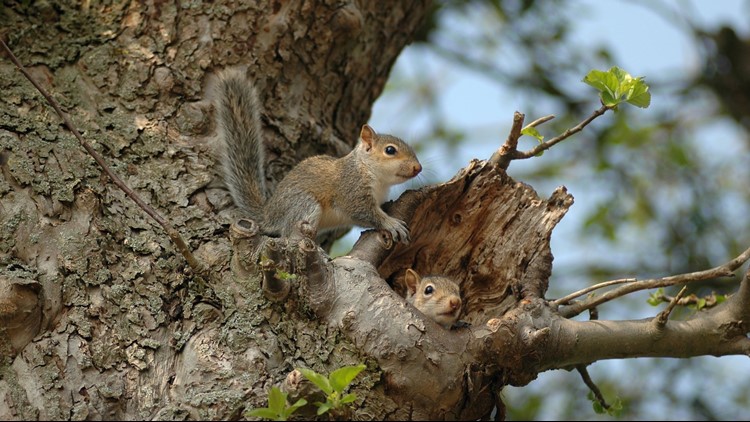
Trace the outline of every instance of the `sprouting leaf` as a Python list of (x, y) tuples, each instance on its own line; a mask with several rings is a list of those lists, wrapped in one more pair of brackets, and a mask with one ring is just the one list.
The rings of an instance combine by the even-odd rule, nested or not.
[(603, 414), (605, 411), (603, 407), (599, 401), (594, 398), (593, 399), (593, 395), (589, 398), (592, 402), (592, 407), (595, 413), (599, 414)]
[(246, 412), (247, 415), (257, 417), (263, 418), (271, 420), (284, 420), (286, 419), (281, 419), (279, 414), (268, 408), (259, 408), (257, 409), (253, 409)]
[(268, 408), (274, 411), (279, 412), (283, 410), (286, 404), (286, 398), (287, 394), (283, 392), (277, 387), (273, 386), (270, 391), (268, 398)]
[[(541, 145), (543, 142), (544, 137), (536, 128), (532, 127), (528, 127), (523, 129), (522, 128), (521, 134), (531, 136), (537, 139)], [(541, 151), (535, 156), (542, 156), (544, 152), (545, 151)]]
[(645, 108), (650, 105), (651, 96), (648, 85), (644, 82), (643, 77), (634, 78), (629, 73), (618, 67), (614, 66), (607, 71), (596, 70), (592, 70), (584, 77), (583, 82), (597, 89), (600, 93), (600, 99), (605, 106), (612, 108), (616, 108), (620, 103), (624, 101), (638, 107)]
[(264, 408), (251, 409), (245, 412), (246, 415), (279, 421), (284, 421), (299, 408), (307, 404), (306, 399), (299, 399), (293, 406), (287, 406), (286, 401), (288, 393), (283, 392), (277, 387), (273, 386), (269, 392), (268, 403), (268, 407)]
[(277, 270), (275, 275), (278, 279), (283, 280), (296, 280), (297, 276), (296, 274), (289, 273), (285, 271), (281, 270)]
[(662, 298), (664, 294), (664, 290), (663, 288), (659, 288), (656, 292), (650, 294), (648, 300), (647, 298), (647, 303), (652, 306), (658, 306), (661, 302), (662, 304)]
[(610, 405), (610, 407), (607, 411), (607, 412), (610, 416), (619, 417), (622, 413), (623, 408), (623, 404), (621, 398), (619, 397), (615, 397), (615, 398)]
[(704, 298), (698, 298), (696, 302), (696, 309), (699, 310), (703, 309), (706, 305), (706, 299)]
[(287, 417), (289, 416), (299, 408), (305, 406), (308, 402), (304, 399), (302, 398), (298, 400), (294, 404), (286, 408), (285, 413)]
[(317, 412), (317, 415), (322, 415), (333, 407), (333, 405), (331, 402), (327, 401), (327, 402), (319, 404)]
[(355, 394), (347, 394), (347, 395), (343, 397), (340, 401), (341, 404), (347, 404), (355, 401), (357, 397)]
[(615, 397), (613, 401), (609, 404), (609, 408), (605, 409), (602, 405), (594, 396), (592, 392), (587, 393), (587, 398), (592, 401), (592, 407), (596, 414), (602, 414), (606, 413), (610, 416), (620, 416), (622, 412), (623, 406), (622, 401), (619, 397)]
[(584, 77), (583, 81), (601, 92), (607, 92), (611, 95), (614, 95), (617, 85), (617, 81), (615, 76), (609, 72), (598, 70), (592, 70)]
[(525, 127), (521, 132), (522, 136), (523, 135), (531, 136), (535, 138), (541, 143), (543, 142), (544, 136), (534, 127)]
[(648, 86), (644, 81), (643, 83), (643, 78), (636, 78), (635, 82), (626, 95), (626, 99), (628, 103), (641, 108), (646, 108), (650, 105), (651, 97)]
[(596, 70), (592, 70), (584, 77), (583, 81), (598, 90), (603, 104), (609, 107), (614, 107), (619, 103), (618, 98), (619, 94), (618, 89), (620, 85), (617, 77), (611, 69), (607, 72)]
[(360, 372), (366, 368), (366, 364), (342, 367), (334, 371), (327, 377), (309, 369), (299, 367), (299, 371), (309, 380), (321, 389), (326, 395), (326, 401), (322, 403), (317, 401), (315, 404), (318, 408), (317, 414), (321, 415), (327, 412), (331, 409), (339, 409), (344, 405), (354, 402), (358, 397), (354, 394), (348, 394), (342, 396), (343, 392)]
[(334, 391), (328, 379), (324, 376), (312, 370), (305, 368), (299, 368), (299, 370), (307, 379), (315, 384), (319, 388), (327, 395), (331, 395)]
[(599, 414), (603, 414), (604, 412), (604, 410), (600, 403), (598, 401), (594, 401), (593, 403), (592, 401), (592, 406), (595, 413)]
[(363, 364), (353, 366), (344, 366), (332, 372), (329, 377), (331, 387), (336, 391), (340, 393), (347, 387), (360, 372), (367, 367)]

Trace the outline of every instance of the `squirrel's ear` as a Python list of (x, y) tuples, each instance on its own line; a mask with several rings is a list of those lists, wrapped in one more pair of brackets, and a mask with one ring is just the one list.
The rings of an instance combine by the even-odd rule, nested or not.
[(405, 277), (405, 282), (409, 291), (414, 294), (421, 279), (418, 273), (410, 268), (406, 270)]
[(368, 125), (366, 124), (362, 126), (360, 138), (366, 148), (367, 151), (371, 150), (373, 146), (375, 139), (376, 135), (375, 131)]

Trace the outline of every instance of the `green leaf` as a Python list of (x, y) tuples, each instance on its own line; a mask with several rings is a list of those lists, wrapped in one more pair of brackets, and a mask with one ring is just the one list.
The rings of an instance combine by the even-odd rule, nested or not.
[(592, 406), (595, 413), (599, 414), (603, 414), (604, 413), (604, 409), (602, 405), (597, 400), (593, 400), (592, 402)]
[(340, 400), (340, 404), (347, 404), (355, 401), (357, 398), (356, 394), (350, 393), (345, 396)]
[(623, 407), (622, 401), (619, 397), (615, 397), (614, 401), (610, 404), (610, 408), (608, 410), (607, 408), (607, 413), (611, 416), (619, 417), (622, 413)]
[(282, 270), (277, 270), (275, 275), (278, 279), (283, 280), (296, 280), (297, 276), (296, 274), (292, 274), (284, 271)]
[(257, 409), (253, 409), (245, 412), (246, 415), (263, 418), (271, 420), (287, 420), (282, 416), (268, 408), (259, 408)]
[(716, 295), (716, 303), (717, 305), (725, 301), (726, 299), (726, 295)]
[(584, 77), (583, 82), (595, 88), (600, 92), (613, 92), (616, 87), (616, 79), (612, 78), (610, 74), (607, 72), (599, 70), (592, 70)]
[(609, 107), (615, 107), (619, 102), (618, 98), (620, 94), (619, 93), (620, 82), (613, 69), (606, 72), (598, 70), (592, 70), (584, 77), (583, 81), (598, 90), (603, 104)]
[(283, 421), (287, 420), (290, 415), (300, 407), (304, 406), (308, 402), (304, 399), (299, 399), (293, 406), (287, 406), (286, 403), (287, 393), (283, 392), (277, 387), (273, 386), (269, 392), (268, 401), (268, 407), (264, 408), (252, 409), (245, 412), (245, 415), (250, 416), (259, 417), (272, 420)]
[(543, 142), (544, 136), (534, 127), (525, 127), (521, 132), (522, 136), (523, 135), (531, 136), (535, 138), (541, 143)]
[(274, 386), (271, 389), (268, 396), (268, 408), (277, 413), (278, 414), (282, 413), (286, 406), (286, 401), (287, 393), (282, 392), (279, 388)]
[(306, 405), (309, 402), (303, 398), (298, 400), (294, 404), (287, 408), (286, 409), (284, 413), (287, 418), (294, 412), (301, 407)]
[(697, 310), (700, 310), (704, 308), (706, 304), (706, 299), (704, 298), (699, 298), (696, 303), (696, 306)]
[(320, 388), (326, 395), (331, 395), (334, 391), (328, 379), (324, 376), (312, 370), (305, 368), (299, 368), (298, 370), (310, 381)]
[(657, 306), (662, 303), (661, 297), (662, 297), (664, 293), (664, 289), (663, 288), (659, 288), (656, 292), (652, 293), (649, 295), (649, 299), (647, 299), (647, 303), (651, 305), (652, 306)]
[(648, 93), (649, 87), (643, 81), (643, 77), (633, 80), (635, 81), (633, 85), (628, 92), (626, 96), (626, 100), (628, 103), (641, 108), (646, 108), (650, 105), (651, 97), (650, 91)]
[(643, 77), (634, 78), (629, 73), (618, 67), (614, 66), (607, 71), (592, 70), (584, 77), (583, 82), (593, 87), (599, 91), (602, 103), (608, 107), (615, 108), (623, 101), (638, 107), (645, 108), (650, 105), (651, 96), (648, 85), (644, 82)]
[(321, 415), (324, 413), (325, 413), (333, 407), (332, 403), (328, 402), (324, 402), (326, 403), (320, 403), (318, 407), (317, 414), (317, 415)]
[[(539, 142), (541, 145), (543, 142), (544, 136), (540, 134), (536, 128), (532, 127), (527, 127), (522, 130), (521, 133), (523, 135), (531, 136), (536, 138)], [(544, 152), (545, 151), (541, 151), (535, 156), (542, 156)]]
[(360, 372), (367, 367), (363, 364), (353, 366), (344, 366), (332, 372), (329, 377), (331, 387), (337, 392), (342, 392), (353, 380)]

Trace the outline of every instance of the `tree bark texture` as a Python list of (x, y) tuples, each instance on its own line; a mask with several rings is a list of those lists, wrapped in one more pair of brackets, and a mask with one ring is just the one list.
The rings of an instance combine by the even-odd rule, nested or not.
[[(0, 61), (0, 225), (0, 419), (239, 419), (245, 409), (265, 406), (269, 387), (281, 385), (294, 398), (310, 391), (294, 368), (307, 367), (322, 373), (363, 362), (368, 366), (354, 381), (353, 419), (475, 419), (489, 416), (504, 384), (525, 385), (541, 371), (618, 355), (594, 347), (604, 328), (622, 328), (625, 338), (642, 327), (607, 322), (573, 322), (561, 317), (543, 300), (552, 266), (549, 235), (573, 202), (563, 187), (546, 200), (490, 162), (476, 160), (447, 183), (409, 191), (389, 207), (392, 214), (409, 222), (413, 242), (393, 246), (376, 231), (366, 231), (349, 255), (332, 260), (305, 234), (272, 240), (258, 235), (250, 221), (233, 224), (239, 217), (215, 173), (212, 108), (204, 93), (213, 73), (228, 66), (245, 66), (254, 77), (261, 96), (271, 187), (299, 160), (314, 154), (342, 155), (350, 150), (396, 59), (430, 8), (429, 2), (299, 1), (243, 2), (22, 2), (2, 10), (2, 35), (38, 81), (55, 96), (89, 142), (106, 157), (115, 171), (180, 231), (209, 272), (195, 275), (161, 229), (105, 178), (35, 90), (7, 60)], [(446, 274), (461, 284), (466, 327), (446, 331), (403, 301), (403, 272), (410, 267), (422, 274)], [(702, 329), (732, 345), (723, 352), (747, 352), (747, 308), (734, 302)], [(648, 355), (647, 346), (664, 333), (648, 334), (631, 353)], [(270, 286), (281, 270), (295, 277)], [(302, 408), (302, 415), (313, 416), (314, 409)]]
[[(89, 142), (94, 144), (126, 182), (178, 228), (211, 271), (206, 279), (192, 275), (160, 229), (104, 178), (36, 91), (6, 59), (0, 65), (3, 89), (0, 146), (2, 156), (0, 257), (3, 265), (0, 308), (3, 360), (0, 388), (0, 414), (4, 419), (157, 418), (219, 419), (237, 416), (242, 408), (264, 406), (268, 387), (302, 364), (320, 371), (367, 360), (350, 342), (312, 318), (298, 318), (260, 296), (257, 284), (234, 280), (227, 270), (232, 252), (226, 230), (235, 217), (224, 190), (211, 187), (215, 167), (210, 143), (213, 119), (203, 91), (213, 71), (232, 65), (247, 66), (254, 75), (265, 106), (264, 129), (269, 148), (269, 173), (276, 181), (301, 158), (318, 153), (341, 155), (349, 150), (387, 78), (391, 66), (428, 9), (428, 2), (376, 2), (361, 5), (353, 2), (106, 2), (18, 3), (2, 9), (3, 37), (39, 82), (55, 96)], [(397, 410), (385, 399), (362, 411), (375, 417)], [(360, 395), (378, 381), (376, 374), (360, 377)]]

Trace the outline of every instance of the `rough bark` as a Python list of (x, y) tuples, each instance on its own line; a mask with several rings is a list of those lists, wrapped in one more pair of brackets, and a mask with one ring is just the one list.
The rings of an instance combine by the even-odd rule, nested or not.
[[(612, 330), (640, 341), (627, 352), (633, 356), (747, 353), (748, 280), (735, 298), (697, 323), (667, 324), (660, 333), (635, 322), (577, 322), (565, 320), (544, 298), (553, 263), (548, 238), (573, 201), (562, 187), (546, 200), (490, 162), (474, 162), (449, 182), (406, 193), (389, 211), (409, 222), (413, 243), (389, 248), (377, 232), (366, 232), (349, 255), (332, 260), (304, 234), (271, 240), (258, 236), (251, 223), (241, 222), (214, 173), (212, 111), (203, 93), (213, 71), (227, 66), (246, 65), (256, 79), (265, 109), (262, 122), (269, 144), (268, 171), (275, 182), (298, 160), (316, 153), (343, 154), (351, 147), (395, 60), (429, 8), (428, 2), (224, 2), (207, 3), (117, 2), (110, 4), (33, 2), (3, 9), (3, 37), (40, 82), (56, 96), (79, 128), (130, 185), (180, 230), (210, 272), (194, 275), (162, 231), (105, 179), (36, 93), (7, 60), (0, 62), (0, 196), (0, 357), (0, 419), (238, 419), (245, 408), (265, 406), (268, 388), (279, 384), (297, 396), (305, 390), (294, 368), (308, 367), (324, 374), (343, 365), (365, 362), (368, 366), (351, 387), (356, 396), (352, 419), (474, 419), (490, 415), (503, 385), (525, 385), (543, 370), (619, 356), (615, 340), (601, 351), (592, 346)], [(468, 327), (447, 331), (425, 318), (402, 299), (402, 273), (409, 266), (417, 271), (452, 276), (461, 284)], [(709, 332), (722, 346), (670, 350), (666, 345)], [(298, 278), (274, 285), (278, 268)]]
[[(228, 270), (232, 249), (226, 230), (236, 216), (224, 191), (213, 187), (212, 114), (203, 92), (213, 70), (233, 65), (248, 66), (254, 74), (265, 106), (264, 130), (269, 143), (269, 174), (276, 180), (298, 160), (318, 152), (341, 156), (351, 147), (387, 77), (390, 68), (429, 6), (426, 2), (353, 3), (298, 1), (290, 2), (140, 3), (18, 3), (2, 10), (3, 37), (35, 76), (61, 103), (85, 137), (101, 151), (125, 181), (180, 229), (200, 259), (213, 270), (204, 279), (192, 275), (162, 232), (103, 177), (35, 91), (6, 59), (0, 65), (3, 94), (0, 141), (2, 212), (2, 346), (4, 358), (0, 383), (0, 414), (4, 419), (149, 418), (219, 419), (237, 416), (242, 408), (264, 406), (268, 387), (281, 381), (293, 367), (306, 366), (320, 371), (368, 360), (347, 339), (329, 329), (306, 312), (298, 313), (294, 303), (273, 304), (261, 297), (256, 280), (235, 280)], [(378, 370), (373, 362), (374, 372), (358, 377), (358, 395), (377, 397)], [(375, 417), (396, 412), (394, 404), (380, 398), (359, 413)]]

